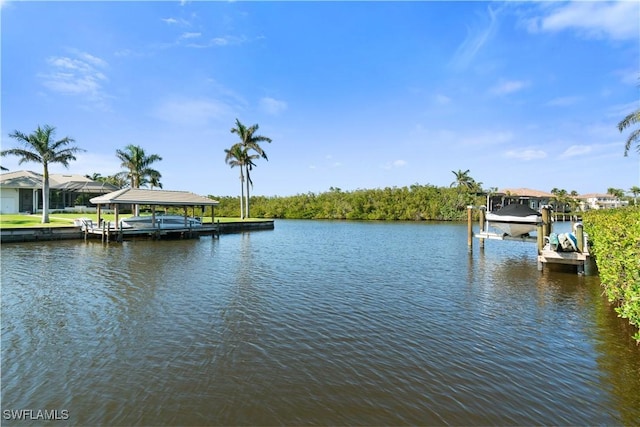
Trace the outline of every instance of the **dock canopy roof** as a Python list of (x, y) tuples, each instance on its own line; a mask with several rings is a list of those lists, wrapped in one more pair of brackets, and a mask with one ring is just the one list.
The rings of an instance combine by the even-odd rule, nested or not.
[(90, 202), (97, 205), (110, 204), (130, 204), (147, 205), (170, 206), (217, 206), (219, 202), (190, 192), (182, 191), (152, 190), (144, 189), (126, 188), (90, 199)]

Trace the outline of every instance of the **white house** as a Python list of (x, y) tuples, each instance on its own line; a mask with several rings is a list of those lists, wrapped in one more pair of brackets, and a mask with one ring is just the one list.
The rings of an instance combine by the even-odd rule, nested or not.
[[(31, 171), (21, 171), (7, 172), (0, 174), (0, 213), (7, 213), (36, 212), (42, 209), (42, 175)], [(68, 174), (50, 174), (50, 210), (63, 210), (80, 205), (89, 205), (89, 198), (117, 190), (118, 188), (110, 184), (94, 181), (82, 175)]]
[(585, 211), (591, 209), (602, 209), (615, 208), (629, 205), (628, 204), (628, 201), (624, 201), (613, 195), (609, 194), (593, 193), (585, 194), (578, 197), (581, 200), (580, 205), (581, 210)]

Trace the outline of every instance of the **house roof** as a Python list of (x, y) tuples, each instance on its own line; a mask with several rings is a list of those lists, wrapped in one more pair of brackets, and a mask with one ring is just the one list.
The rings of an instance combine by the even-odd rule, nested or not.
[(216, 206), (219, 202), (190, 192), (182, 191), (154, 190), (126, 188), (96, 197), (90, 199), (91, 203), (98, 204), (138, 204), (149, 205), (172, 206), (195, 206), (199, 205)]
[[(111, 184), (95, 181), (81, 175), (75, 174), (49, 174), (50, 189), (63, 190), (88, 193), (105, 193), (117, 190), (117, 187)], [(20, 171), (7, 172), (0, 175), (0, 186), (11, 188), (42, 188), (42, 175), (31, 171), (22, 170)]]
[(0, 186), (11, 188), (40, 188), (42, 185), (42, 175), (29, 171), (22, 170), (24, 171), (17, 171), (7, 172), (0, 174)]
[(506, 194), (510, 196), (528, 197), (541, 198), (552, 198), (555, 196), (551, 193), (533, 189), (523, 188), (507, 188), (505, 189), (501, 189), (498, 193)]

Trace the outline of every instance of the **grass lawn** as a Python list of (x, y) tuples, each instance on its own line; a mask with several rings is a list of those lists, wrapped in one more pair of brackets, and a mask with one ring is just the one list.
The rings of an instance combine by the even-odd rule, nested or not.
[[(45, 225), (41, 223), (42, 214), (27, 215), (19, 214), (0, 214), (0, 228), (38, 227), (55, 227), (74, 226), (73, 219), (80, 218), (87, 218), (97, 222), (97, 214), (75, 213), (53, 213), (49, 215), (50, 223)], [(220, 221), (221, 223), (230, 222), (239, 222), (243, 221), (239, 218), (229, 217), (216, 217), (215, 222)], [(115, 221), (115, 214), (102, 214), (101, 218), (107, 221)], [(203, 223), (211, 223), (211, 217), (203, 217)], [(248, 219), (244, 221), (268, 221), (264, 219), (254, 218), (256, 219)], [(131, 215), (120, 215), (121, 219)]]

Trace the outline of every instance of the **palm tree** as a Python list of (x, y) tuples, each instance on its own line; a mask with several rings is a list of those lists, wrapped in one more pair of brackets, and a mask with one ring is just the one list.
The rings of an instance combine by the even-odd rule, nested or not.
[(149, 185), (152, 190), (155, 187), (162, 189), (164, 187), (163, 186), (159, 179), (160, 179), (161, 175), (158, 173), (156, 174), (157, 171), (153, 171), (155, 172), (149, 174), (148, 176), (143, 178), (141, 184), (139, 185), (144, 186)]
[(240, 218), (245, 219), (245, 211), (243, 206), (244, 200), (244, 183), (245, 181), (244, 170), (248, 165), (247, 174), (247, 181), (251, 182), (248, 172), (254, 165), (253, 160), (254, 160), (260, 157), (256, 154), (250, 155), (247, 150), (243, 148), (241, 144), (235, 144), (229, 149), (224, 150), (226, 154), (225, 161), (231, 168), (239, 166), (240, 170), (241, 191), (240, 204)]
[[(633, 125), (640, 123), (640, 109), (639, 109), (627, 115), (623, 120), (618, 123), (618, 128), (621, 133), (627, 128)], [(640, 154), (640, 127), (632, 131), (628, 137), (625, 146), (624, 156), (627, 156), (632, 144), (636, 144), (636, 148)]]
[(640, 187), (636, 186), (632, 186), (629, 191), (634, 197), (634, 205), (637, 205), (637, 197), (640, 193)]
[(624, 190), (616, 188), (608, 188), (607, 190), (607, 194), (620, 198), (624, 197)]
[(130, 180), (130, 184), (131, 188), (138, 188), (145, 183), (146, 178), (154, 176), (159, 179), (161, 177), (161, 173), (149, 166), (157, 161), (161, 161), (163, 158), (156, 154), (147, 155), (142, 147), (134, 145), (127, 145), (124, 150), (116, 150), (116, 155), (121, 162), (121, 166), (127, 170), (120, 173), (120, 174)]
[(49, 165), (55, 163), (59, 163), (66, 167), (69, 167), (69, 162), (76, 159), (75, 154), (81, 152), (86, 151), (75, 146), (66, 146), (75, 142), (72, 138), (66, 137), (54, 142), (55, 128), (45, 124), (43, 127), (38, 126), (35, 132), (28, 135), (16, 130), (8, 136), (16, 140), (24, 147), (5, 150), (0, 152), (0, 156), (13, 155), (21, 157), (19, 164), (26, 162), (36, 162), (42, 164), (43, 168), (43, 183), (42, 192), (43, 198), (42, 223), (49, 223)]
[(94, 173), (90, 175), (86, 174), (85, 177), (92, 180), (92, 181), (103, 182), (104, 182), (105, 178), (99, 173)]
[[(160, 172), (150, 167), (154, 162), (161, 161), (163, 158), (156, 154), (147, 155), (142, 147), (134, 145), (127, 145), (124, 150), (116, 150), (116, 155), (121, 162), (121, 166), (127, 170), (117, 174), (119, 177), (129, 179), (130, 188), (140, 188), (141, 185), (145, 185), (149, 182), (148, 179), (154, 180), (155, 183), (159, 183), (161, 176)], [(138, 215), (138, 205), (135, 205), (135, 211), (134, 215)]]
[(450, 187), (456, 187), (460, 189), (464, 189), (468, 191), (482, 191), (482, 182), (476, 182), (469, 174), (470, 171), (467, 169), (466, 171), (458, 170), (457, 172), (453, 171), (452, 172), (455, 176), (455, 180), (451, 183)]
[(556, 208), (555, 206), (556, 211), (560, 211), (560, 207), (562, 207), (562, 213), (566, 212), (566, 206), (568, 202), (568, 195), (567, 191), (563, 189), (553, 188), (551, 191), (552, 195), (553, 194), (556, 201)]
[[(248, 127), (245, 126), (236, 118), (236, 127), (231, 129), (230, 132), (238, 134), (241, 141), (233, 145), (239, 145), (248, 156), (254, 159), (260, 157), (264, 158), (266, 161), (268, 159), (266, 154), (259, 144), (259, 142), (273, 142), (270, 138), (260, 135), (253, 135), (259, 128), (258, 123)], [(249, 179), (246, 180), (246, 196), (245, 213), (244, 217), (249, 218), (250, 214), (249, 201), (250, 196), (249, 192), (250, 184), (252, 187), (252, 181)], [(250, 178), (250, 171), (256, 165), (249, 159), (241, 168), (244, 166), (247, 177)], [(248, 155), (249, 151), (255, 151), (258, 156)]]

